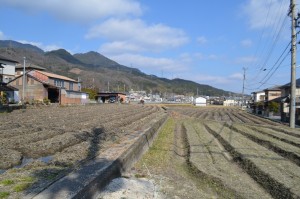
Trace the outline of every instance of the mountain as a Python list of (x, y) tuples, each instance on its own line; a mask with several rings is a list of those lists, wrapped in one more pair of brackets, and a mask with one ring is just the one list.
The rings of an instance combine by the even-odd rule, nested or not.
[(43, 50), (33, 45), (29, 44), (24, 44), (11, 40), (0, 40), (0, 47), (3, 48), (21, 48), (43, 54), (44, 52)]
[(86, 65), (92, 67), (100, 67), (114, 69), (118, 71), (121, 71), (135, 73), (137, 74), (142, 73), (141, 71), (135, 68), (128, 67), (120, 64), (104, 56), (97, 52), (91, 51), (86, 53), (82, 53), (74, 54), (73, 56)]
[(105, 66), (109, 67), (111, 66), (115, 66), (119, 65), (118, 63), (104, 56), (99, 53), (93, 51), (89, 51), (91, 52), (83, 53), (74, 54), (74, 57), (81, 61), (81, 62), (91, 66)]
[(146, 90), (147, 92), (160, 93), (166, 95), (177, 94), (196, 95), (198, 90), (199, 95), (218, 96), (229, 96), (232, 92), (221, 90), (208, 85), (199, 84), (195, 82), (178, 78), (174, 79), (161, 78), (154, 75), (149, 75), (142, 72), (138, 69), (122, 65), (96, 52), (91, 51), (86, 53), (71, 54), (67, 51), (63, 49), (45, 52), (37, 47), (29, 44), (24, 44), (14, 41), (10, 41), (0, 40), (0, 55), (16, 60), (21, 64), (23, 63), (23, 57), (26, 57), (26, 64), (34, 64), (45, 68), (51, 72), (67, 76), (74, 79), (80, 78), (82, 82), (82, 86), (88, 88), (96, 88), (100, 91), (107, 91), (109, 86), (109, 91), (118, 91), (123, 92), (131, 89), (136, 90)]
[(55, 56), (60, 58), (66, 61), (67, 62), (74, 64), (83, 64), (82, 62), (72, 55), (67, 51), (64, 49), (57, 49), (59, 50), (55, 50), (48, 52), (45, 53), (45, 56), (52, 56), (56, 57)]

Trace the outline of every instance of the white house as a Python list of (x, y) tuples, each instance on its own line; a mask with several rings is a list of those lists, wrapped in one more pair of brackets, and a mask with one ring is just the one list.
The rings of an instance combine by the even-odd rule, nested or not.
[(264, 102), (265, 98), (265, 91), (258, 91), (256, 92), (252, 92), (252, 96), (253, 100), (254, 103), (259, 102)]
[(194, 104), (196, 105), (194, 106), (206, 106), (206, 98), (200, 97), (196, 97), (198, 98), (195, 98)]
[(223, 106), (234, 106), (238, 105), (238, 101), (237, 101), (234, 99), (225, 99), (223, 103)]
[(7, 58), (0, 55), (0, 66), (1, 64), (0, 71), (0, 83), (6, 83), (10, 81), (15, 78), (15, 68), (18, 63), (17, 61), (10, 59)]

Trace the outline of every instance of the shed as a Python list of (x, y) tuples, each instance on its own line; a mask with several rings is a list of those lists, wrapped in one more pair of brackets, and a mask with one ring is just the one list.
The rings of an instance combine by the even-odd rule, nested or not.
[(200, 97), (196, 97), (198, 98), (195, 98), (194, 104), (196, 105), (194, 106), (206, 106), (206, 98)]
[(125, 102), (126, 96), (126, 94), (118, 92), (99, 92), (101, 93), (97, 93), (96, 100), (100, 103), (104, 103), (106, 102), (111, 103), (118, 102), (118, 100)]

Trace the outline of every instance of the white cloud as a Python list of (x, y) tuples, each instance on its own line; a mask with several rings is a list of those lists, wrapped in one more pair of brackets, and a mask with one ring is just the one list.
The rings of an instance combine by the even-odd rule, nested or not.
[(44, 45), (43, 43), (39, 42), (35, 42), (23, 40), (18, 40), (18, 42), (25, 44), (30, 44), (38, 47), (39, 48), (40, 48), (45, 51), (50, 51), (60, 49), (63, 47), (54, 44), (48, 45)]
[(122, 16), (131, 15), (138, 16), (142, 14), (142, 9), (139, 2), (135, 0), (72, 0), (44, 0), (40, 1), (32, 0), (0, 0), (1, 6), (5, 5), (21, 9), (26, 11), (35, 13), (42, 12), (48, 12), (53, 15), (59, 18), (67, 20), (84, 21), (88, 21), (110, 16)]
[(182, 77), (182, 78), (191, 80), (199, 83), (208, 85), (225, 90), (229, 90), (229, 87), (232, 91), (237, 90), (235, 91), (239, 92), (241, 88), (240, 87), (242, 80), (241, 74), (237, 73), (232, 74), (227, 76), (221, 76), (209, 74), (201, 73), (185, 73)]
[(140, 55), (141, 54), (135, 54), (125, 53), (123, 54), (108, 56), (111, 59), (116, 61), (121, 64), (129, 66), (133, 65), (132, 66), (132, 67), (141, 69), (143, 71), (147, 71), (153, 73), (151, 74), (156, 74), (157, 72), (161, 72), (162, 70), (166, 72), (177, 72), (186, 71), (188, 68), (183, 60), (179, 60), (167, 58), (158, 58)]
[(196, 39), (198, 43), (203, 44), (207, 43), (207, 39), (203, 36), (201, 36)]
[(243, 8), (244, 13), (246, 14), (249, 21), (250, 28), (254, 29), (259, 28), (270, 27), (278, 23), (282, 24), (282, 19), (287, 15), (289, 4), (289, 0), (268, 0), (270, 1), (262, 0), (249, 0), (248, 2)]
[(241, 43), (242, 46), (247, 48), (252, 46), (253, 43), (252, 40), (248, 39), (244, 39), (246, 40), (242, 40)]
[(194, 52), (193, 57), (199, 60), (217, 60), (221, 58), (222, 57), (214, 54), (205, 54), (198, 52), (200, 53), (195, 53)]
[(6, 39), (6, 37), (2, 31), (0, 31), (0, 40), (2, 40)]
[(86, 35), (86, 39), (91, 39), (103, 37), (107, 39), (111, 42), (105, 44), (101, 47), (100, 51), (105, 53), (109, 53), (128, 52), (126, 51), (135, 52), (147, 51), (158, 52), (168, 49), (180, 46), (188, 42), (188, 39), (183, 30), (169, 27), (162, 24), (154, 24), (148, 25), (143, 21), (139, 19), (120, 19), (112, 18), (99, 25), (92, 27)]
[(244, 57), (240, 57), (235, 59), (235, 63), (240, 64), (249, 64), (254, 62), (258, 59), (252, 56), (246, 56)]
[(243, 74), (241, 73), (235, 73), (231, 75), (230, 74), (229, 79), (236, 80), (242, 80), (243, 78)]

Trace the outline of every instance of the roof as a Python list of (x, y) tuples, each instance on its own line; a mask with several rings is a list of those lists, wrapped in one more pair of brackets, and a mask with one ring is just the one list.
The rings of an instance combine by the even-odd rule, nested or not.
[(107, 96), (112, 96), (123, 95), (127, 95), (125, 93), (117, 92), (99, 92), (101, 93), (97, 93), (98, 98), (100, 96), (104, 97)]
[[(296, 87), (300, 87), (300, 78), (296, 80)], [(290, 82), (280, 87), (281, 88), (285, 88), (290, 87)]]
[(66, 80), (66, 81), (79, 82), (75, 80), (67, 77), (65, 76), (55, 74), (43, 71), (35, 71), (37, 72), (45, 75), (52, 78)]
[(281, 88), (279, 86), (275, 86), (273, 87), (272, 87), (264, 89), (264, 91), (281, 91)]
[(253, 93), (251, 94), (264, 93), (264, 90), (260, 91), (251, 92)]
[(0, 84), (0, 91), (18, 91), (18, 89), (12, 86), (8, 85)]
[(15, 63), (19, 63), (19, 62), (5, 57), (1, 55), (0, 56), (0, 60), (2, 60)]
[[(43, 71), (47, 69), (36, 65), (30, 64), (27, 66), (25, 66), (25, 68), (26, 69), (30, 69), (43, 70)], [(24, 67), (24, 66), (20, 65), (19, 65), (14, 68), (19, 69), (23, 69)]]

